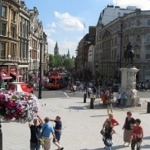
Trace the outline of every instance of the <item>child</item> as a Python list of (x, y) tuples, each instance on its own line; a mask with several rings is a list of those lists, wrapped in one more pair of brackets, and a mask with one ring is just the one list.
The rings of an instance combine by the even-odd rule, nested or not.
[(106, 124), (105, 122), (105, 126), (103, 128), (104, 131), (103, 136), (103, 140), (105, 145), (105, 149), (113, 150), (112, 149), (112, 143), (113, 145), (112, 140), (112, 134), (116, 133), (115, 132), (115, 131), (112, 126), (112, 124), (110, 120), (108, 120)]

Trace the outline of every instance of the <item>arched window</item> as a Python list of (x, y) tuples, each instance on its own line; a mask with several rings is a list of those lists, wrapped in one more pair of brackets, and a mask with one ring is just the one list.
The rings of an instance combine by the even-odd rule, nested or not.
[(150, 59), (150, 45), (147, 45), (145, 49), (146, 50), (145, 53), (145, 59)]

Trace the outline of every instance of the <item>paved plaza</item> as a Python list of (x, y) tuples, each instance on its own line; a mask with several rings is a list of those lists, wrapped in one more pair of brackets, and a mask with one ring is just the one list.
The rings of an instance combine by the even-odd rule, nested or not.
[[(95, 108), (90, 110), (89, 103), (89, 98), (86, 103), (83, 103), (83, 98), (76, 98), (64, 97), (62, 98), (50, 98), (38, 100), (40, 101), (40, 111), (39, 115), (42, 117), (48, 116), (52, 119), (54, 119), (56, 115), (60, 115), (62, 117), (63, 127), (63, 132), (62, 136), (61, 143), (64, 147), (65, 150), (101, 150), (105, 147), (102, 141), (102, 137), (99, 133), (103, 123), (107, 117), (107, 113), (106, 109), (100, 106), (100, 101), (98, 98), (95, 102)], [(3, 140), (3, 150), (29, 150), (30, 130), (28, 126), (28, 123), (24, 124), (13, 122), (2, 122)], [(144, 129), (144, 140), (142, 146), (142, 150), (150, 150), (150, 114), (146, 114), (146, 106), (145, 99), (143, 99), (143, 106), (141, 107), (131, 108), (131, 110), (133, 113), (133, 117), (142, 119), (142, 125)], [(116, 108), (114, 111), (114, 115), (120, 124), (119, 126), (115, 127), (116, 132), (113, 136), (113, 150), (130, 150), (130, 147), (123, 147), (123, 142), (122, 138), (123, 132), (122, 127), (126, 116), (126, 112), (130, 109), (120, 109)], [(52, 150), (57, 149), (52, 143)]]

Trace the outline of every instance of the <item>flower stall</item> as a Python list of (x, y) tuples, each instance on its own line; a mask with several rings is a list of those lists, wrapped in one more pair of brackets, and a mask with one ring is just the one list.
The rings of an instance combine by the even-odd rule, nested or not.
[(18, 92), (1, 90), (0, 93), (0, 115), (3, 120), (8, 120), (6, 121), (14, 120), (18, 122), (25, 123), (25, 122), (33, 120), (34, 117), (36, 117), (39, 110), (39, 104), (38, 100), (35, 95), (34, 95), (30, 93)]

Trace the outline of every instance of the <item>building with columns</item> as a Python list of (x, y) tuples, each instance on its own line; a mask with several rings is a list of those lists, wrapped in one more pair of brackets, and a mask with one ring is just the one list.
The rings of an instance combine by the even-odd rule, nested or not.
[(115, 19), (105, 25), (101, 24), (97, 24), (96, 33), (95, 57), (95, 65), (96, 71), (100, 74), (102, 78), (107, 79), (105, 80), (112, 78), (119, 78), (119, 68), (124, 67), (125, 67), (124, 56), (124, 55), (128, 42), (130, 42), (133, 47), (133, 49), (135, 52), (134, 65), (140, 70), (137, 75), (137, 81), (143, 81), (150, 80), (150, 67), (149, 69), (150, 63), (150, 50), (149, 52), (150, 44), (149, 36), (150, 34), (150, 11), (140, 11), (142, 10), (136, 8), (133, 12), (127, 13), (122, 16), (119, 16)]
[(2, 3), (1, 16), (0, 25), (1, 23), (0, 36), (0, 67), (1, 73), (0, 71), (1, 76), (1, 80), (7, 80), (9, 79), (13, 81), (15, 80), (19, 81), (22, 76), (20, 75), (19, 71), (18, 64), (20, 60), (19, 53), (19, 23), (18, 25), (19, 19), (19, 10), (20, 6), (18, 1), (16, 0), (3, 0)]
[(0, 18), (0, 83), (4, 82), (3, 83), (15, 81), (24, 81), (28, 80), (29, 75), (32, 74), (38, 76), (39, 72), (39, 67), (40, 57), (42, 57), (42, 75), (46, 72), (48, 71), (48, 47), (47, 36), (45, 32), (43, 30), (43, 26), (41, 21), (39, 21), (38, 16), (39, 12), (35, 6), (34, 8), (29, 10), (26, 6), (24, 2), (25, 1), (15, 0), (2, 0), (2, 6), (0, 12), (1, 17)]
[(28, 60), (29, 54), (29, 42), (30, 26), (30, 14), (29, 10), (26, 6), (24, 1), (22, 1), (20, 2), (19, 17), (19, 23), (18, 21), (19, 25), (19, 58), (18, 67), (22, 76), (22, 81), (24, 81), (28, 80), (28, 76), (29, 58)]

